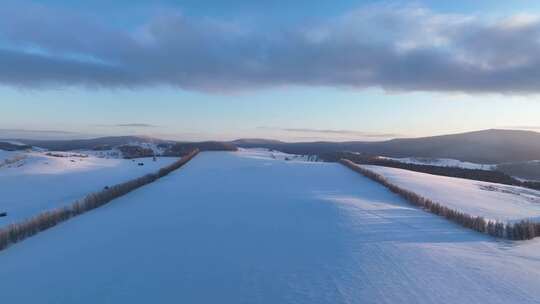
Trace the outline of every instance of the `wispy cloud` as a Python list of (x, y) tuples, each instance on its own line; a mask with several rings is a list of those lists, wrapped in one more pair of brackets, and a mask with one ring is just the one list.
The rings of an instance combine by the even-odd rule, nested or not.
[(0, 129), (0, 138), (3, 139), (51, 139), (49, 140), (58, 139), (79, 139), (96, 137), (99, 135), (91, 134), (87, 134), (76, 132), (56, 130), (43, 130), (21, 129)]
[(120, 123), (118, 124), (95, 124), (91, 125), (92, 127), (109, 128), (156, 128), (160, 126), (146, 123)]
[(81, 85), (114, 88), (120, 87), (131, 88), (162, 85), (201, 91), (229, 91), (288, 85), (348, 87), (358, 89), (377, 86), (386, 90), (525, 94), (540, 93), (540, 15), (514, 15), (496, 19), (472, 15), (442, 14), (421, 8), (384, 5), (367, 7), (346, 13), (340, 17), (309, 24), (303, 24), (272, 30), (215, 20), (191, 18), (170, 12), (152, 17), (132, 30), (99, 23), (77, 12), (13, 2), (0, 10), (0, 34), (4, 48), (0, 50), (1, 84), (35, 88), (39, 87)]
[(377, 138), (384, 137), (396, 137), (400, 136), (399, 134), (389, 133), (367, 132), (358, 131), (352, 130), (341, 130), (321, 129), (317, 129), (295, 128), (286, 128), (281, 130), (290, 132), (311, 133), (317, 133), (343, 135), (354, 135), (364, 137), (373, 137)]
[(293, 133), (298, 133), (313, 134), (326, 135), (351, 136), (367, 138), (393, 138), (402, 136), (403, 135), (393, 133), (371, 132), (367, 132), (355, 130), (329, 129), (322, 129), (300, 128), (277, 128), (273, 127), (261, 126), (259, 129), (275, 130)]
[(39, 130), (19, 129), (0, 129), (0, 132), (24, 132), (40, 134), (42, 133), (53, 134), (77, 134), (79, 133), (67, 131), (53, 130)]
[(146, 128), (154, 128), (159, 126), (145, 123), (127, 123), (125, 124), (117, 124), (114, 126), (119, 127), (129, 127)]
[(502, 128), (507, 129), (514, 129), (525, 130), (529, 130), (540, 131), (540, 125), (530, 125), (528, 126), (522, 125), (520, 126), (506, 126)]

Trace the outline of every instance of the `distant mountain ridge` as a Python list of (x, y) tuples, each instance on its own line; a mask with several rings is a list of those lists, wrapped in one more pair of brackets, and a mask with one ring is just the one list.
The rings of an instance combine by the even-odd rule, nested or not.
[(0, 150), (11, 151), (16, 151), (29, 149), (32, 147), (28, 145), (15, 144), (10, 142), (0, 141)]
[(355, 152), (392, 157), (411, 157), (448, 158), (477, 163), (494, 164), (535, 160), (540, 160), (540, 133), (531, 131), (490, 129), (480, 131), (427, 137), (395, 139), (378, 142), (353, 141), (347, 142), (305, 142), (301, 143), (267, 142), (234, 142), (240, 147), (261, 147), (278, 150), (289, 153), (300, 154), (318, 154), (345, 151)]
[[(294, 154), (320, 154), (345, 151), (392, 157), (409, 157), (448, 158), (483, 164), (497, 164), (540, 160), (540, 133), (531, 131), (490, 129), (480, 131), (427, 137), (394, 139), (386, 141), (374, 142), (357, 141), (339, 142), (287, 142), (255, 138), (240, 139), (227, 142), (212, 141), (200, 142), (179, 142), (139, 136), (122, 136), (75, 140), (37, 140), (17, 139), (22, 143), (51, 150), (65, 151), (72, 150), (95, 149), (128, 145), (134, 142), (162, 144), (179, 144), (189, 147), (198, 147), (202, 150), (233, 150), (237, 147), (250, 148), (258, 147), (272, 149)], [(174, 149), (182, 151), (183, 147), (178, 146)]]

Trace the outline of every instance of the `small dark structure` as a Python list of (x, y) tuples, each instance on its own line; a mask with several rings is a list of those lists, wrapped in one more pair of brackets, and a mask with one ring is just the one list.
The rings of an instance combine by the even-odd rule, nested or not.
[(144, 163), (140, 162), (139, 161), (138, 166), (144, 166)]
[(7, 212), (0, 212), (0, 217), (6, 217), (7, 216)]

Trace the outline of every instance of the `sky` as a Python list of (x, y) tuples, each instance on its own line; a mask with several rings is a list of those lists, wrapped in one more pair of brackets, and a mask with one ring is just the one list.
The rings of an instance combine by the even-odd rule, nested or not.
[(381, 140), (399, 137), (417, 137), (494, 128), (540, 130), (540, 13), (539, 1), (347, 1), (254, 1), (242, 0), (220, 1), (172, 1), (106, 0), (83, 1), (51, 0), (20, 1), (0, 0), (0, 138), (74, 138), (119, 135), (146, 135), (175, 140), (227, 140), (239, 138), (268, 138), (288, 141), (341, 140)]

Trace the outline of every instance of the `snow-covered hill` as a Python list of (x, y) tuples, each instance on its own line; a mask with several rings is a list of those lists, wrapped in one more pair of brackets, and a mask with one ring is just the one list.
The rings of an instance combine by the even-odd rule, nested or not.
[(368, 165), (361, 166), (381, 175), (394, 184), (453, 209), (459, 210), (474, 216), (481, 216), (487, 219), (508, 222), (515, 222), (528, 219), (535, 221), (540, 221), (540, 191), (532, 190), (527, 188), (449, 177), (440, 176), (387, 167)]
[(24, 154), (20, 152), (14, 151), (8, 151), (0, 150), (0, 168), (4, 167), (8, 167), (16, 163), (24, 158)]
[(302, 155), (290, 154), (279, 151), (262, 148), (250, 148), (248, 149), (242, 148), (239, 149), (240, 154), (244, 157), (249, 157), (263, 159), (270, 159), (287, 161), (306, 162), (318, 162), (320, 161), (316, 155)]
[(132, 158), (145, 157), (162, 156), (166, 149), (155, 143), (145, 142), (138, 142), (134, 141), (121, 145), (112, 147), (108, 147), (105, 149), (81, 150), (72, 150), (79, 153), (86, 154), (94, 156), (101, 158)]
[(337, 164), (279, 160), (260, 152), (255, 157), (251, 151), (234, 152), (203, 152), (180, 170), (111, 203), (31, 238), (0, 253), (0, 294), (3, 303), (270, 303), (497, 303), (537, 303), (540, 298), (540, 242), (536, 240), (524, 242), (502, 242), (466, 229), (411, 206), (385, 188)]

